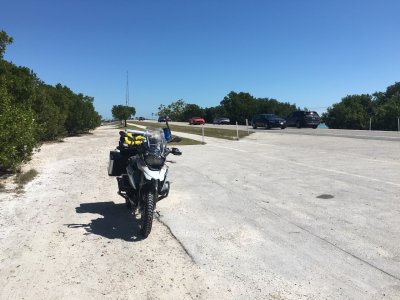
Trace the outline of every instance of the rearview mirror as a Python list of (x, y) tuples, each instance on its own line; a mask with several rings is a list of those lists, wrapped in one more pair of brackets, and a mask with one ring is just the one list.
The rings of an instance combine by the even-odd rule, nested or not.
[(120, 136), (124, 137), (128, 137), (127, 133), (124, 131), (120, 131), (119, 134)]
[(171, 151), (172, 154), (175, 155), (182, 155), (182, 152), (177, 148), (172, 148)]

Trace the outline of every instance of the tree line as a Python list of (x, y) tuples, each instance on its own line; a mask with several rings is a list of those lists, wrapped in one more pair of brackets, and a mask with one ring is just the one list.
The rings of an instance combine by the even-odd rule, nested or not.
[[(328, 108), (326, 112), (322, 114), (322, 120), (329, 128), (336, 129), (353, 129), (368, 130), (371, 122), (373, 130), (385, 130), (394, 131), (398, 130), (398, 119), (400, 116), (400, 82), (396, 82), (395, 84), (388, 86), (385, 92), (377, 92), (371, 95), (367, 94), (357, 95), (349, 95), (341, 99), (342, 100)], [(196, 104), (188, 104), (182, 98), (168, 105), (161, 104), (158, 108), (158, 116), (168, 116), (175, 121), (187, 121), (194, 116), (204, 117), (206, 122), (211, 123), (215, 117), (228, 117), (232, 123), (245, 124), (246, 119), (250, 121), (254, 115), (262, 113), (270, 113), (285, 117), (292, 112), (301, 109), (295, 105), (270, 98), (257, 98), (247, 93), (242, 92), (238, 93), (233, 91), (223, 98), (218, 106), (213, 107), (203, 108)]]
[(326, 110), (328, 111), (321, 116), (323, 120), (329, 128), (342, 129), (357, 129), (364, 130), (369, 129), (370, 121), (373, 130), (386, 130), (393, 131), (398, 130), (398, 119), (400, 116), (400, 82), (396, 82), (395, 84), (388, 86), (385, 92), (377, 92), (371, 95), (367, 94), (357, 95), (349, 95), (343, 98), (340, 102), (333, 105)]
[(287, 102), (281, 102), (272, 98), (257, 98), (245, 92), (240, 92), (238, 93), (233, 91), (223, 98), (223, 99), (218, 106), (213, 107), (203, 108), (195, 104), (188, 104), (182, 98), (166, 106), (162, 104), (158, 107), (158, 116), (168, 116), (175, 121), (186, 121), (194, 116), (203, 117), (207, 123), (212, 123), (214, 118), (219, 117), (228, 117), (232, 123), (244, 124), (246, 123), (246, 119), (250, 121), (254, 115), (262, 113), (270, 113), (285, 117), (291, 112), (299, 109), (295, 104), (291, 104)]
[(58, 138), (87, 132), (101, 124), (101, 116), (95, 111), (92, 97), (74, 93), (71, 89), (60, 84), (53, 86), (47, 84), (40, 80), (32, 70), (26, 67), (16, 65), (3, 59), (7, 44), (13, 43), (13, 38), (8, 36), (6, 32), (0, 30), (0, 147), (0, 172), (9, 171), (15, 171), (19, 164), (29, 159), (34, 148), (44, 141), (54, 140)]

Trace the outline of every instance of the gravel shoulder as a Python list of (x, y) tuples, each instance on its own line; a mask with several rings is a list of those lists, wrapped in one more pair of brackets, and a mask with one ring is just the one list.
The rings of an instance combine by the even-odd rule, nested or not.
[[(23, 193), (0, 193), (0, 299), (184, 299), (208, 298), (213, 297), (202, 273), (171, 233), (168, 227), (156, 219), (151, 235), (145, 240), (137, 240), (138, 228), (133, 217), (126, 209), (123, 200), (117, 194), (115, 178), (107, 176), (108, 152), (117, 145), (118, 130), (104, 125), (91, 134), (67, 138), (62, 143), (44, 144), (25, 168), (35, 168), (39, 173), (37, 178), (25, 186)], [(175, 196), (171, 192), (170, 199)]]

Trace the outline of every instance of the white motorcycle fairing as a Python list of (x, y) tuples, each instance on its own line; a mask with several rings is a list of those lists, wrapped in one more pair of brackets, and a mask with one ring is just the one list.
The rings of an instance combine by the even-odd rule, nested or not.
[(167, 166), (164, 164), (162, 168), (159, 170), (152, 170), (147, 166), (143, 160), (144, 159), (137, 159), (137, 161), (136, 161), (138, 169), (142, 171), (144, 175), (147, 180), (151, 180), (152, 179), (161, 181), (161, 182), (165, 180), (167, 170)]

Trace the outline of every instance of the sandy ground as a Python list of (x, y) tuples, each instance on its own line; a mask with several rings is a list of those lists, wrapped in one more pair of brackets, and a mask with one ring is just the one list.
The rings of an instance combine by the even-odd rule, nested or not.
[[(108, 152), (117, 145), (118, 130), (108, 127), (101, 127), (89, 135), (67, 138), (63, 142), (43, 145), (25, 169), (35, 168), (40, 174), (34, 180), (26, 185), (23, 193), (18, 194), (11, 191), (0, 193), (0, 299), (199, 299), (215, 298), (202, 273), (171, 233), (168, 227), (155, 219), (152, 232), (146, 240), (138, 240), (138, 228), (133, 216), (126, 209), (123, 199), (118, 196), (115, 179), (107, 175)], [(13, 186), (8, 184), (9, 190)], [(170, 198), (174, 197), (172, 191)]]
[[(23, 193), (0, 192), (0, 299), (324, 299), (400, 299), (400, 143), (393, 139), (360, 139), (357, 132), (345, 132), (355, 138), (343, 137), (341, 132), (333, 132), (334, 136), (317, 135), (308, 131), (261, 131), (239, 141), (231, 141), (206, 138), (206, 145), (182, 146), (183, 156), (169, 156), (171, 188), (170, 196), (157, 204), (158, 218), (148, 239), (138, 240), (138, 228), (134, 218), (126, 209), (123, 199), (118, 196), (115, 178), (107, 176), (108, 152), (117, 145), (118, 129), (104, 126), (85, 136), (68, 138), (62, 143), (44, 145), (24, 169), (35, 168), (39, 173), (38, 177), (26, 186)], [(181, 134), (186, 138), (194, 135)]]

